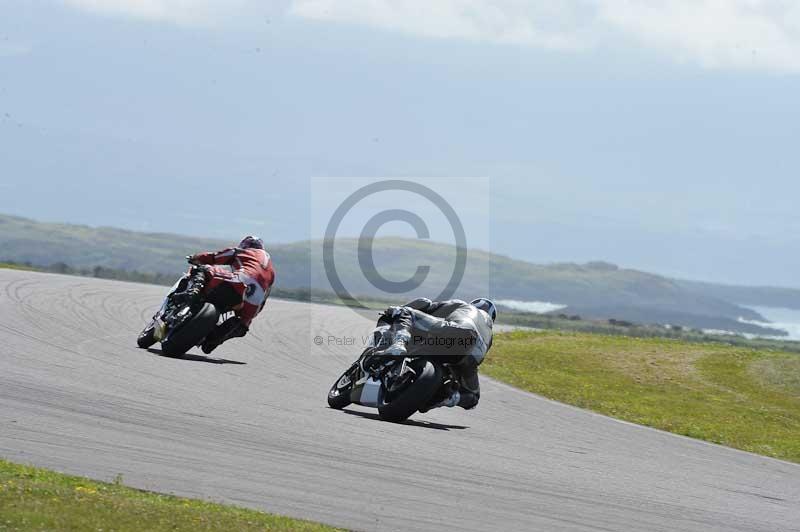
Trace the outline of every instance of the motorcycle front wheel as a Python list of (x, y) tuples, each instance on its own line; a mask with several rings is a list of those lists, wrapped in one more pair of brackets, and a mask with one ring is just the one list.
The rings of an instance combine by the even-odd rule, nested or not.
[(139, 335), (137, 338), (137, 344), (139, 348), (146, 349), (150, 347), (156, 343), (155, 334), (155, 320), (152, 320), (146, 327)]
[(348, 370), (343, 373), (335, 382), (329, 391), (328, 396), (328, 406), (335, 409), (342, 409), (351, 404), (350, 394), (354, 384), (353, 379), (354, 368), (352, 365)]

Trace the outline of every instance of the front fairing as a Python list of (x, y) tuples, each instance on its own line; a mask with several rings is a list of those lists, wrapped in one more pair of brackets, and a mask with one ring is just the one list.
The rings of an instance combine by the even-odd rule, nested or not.
[(368, 407), (378, 407), (384, 394), (384, 387), (381, 381), (369, 376), (365, 376), (358, 381), (351, 392), (351, 399), (353, 403)]

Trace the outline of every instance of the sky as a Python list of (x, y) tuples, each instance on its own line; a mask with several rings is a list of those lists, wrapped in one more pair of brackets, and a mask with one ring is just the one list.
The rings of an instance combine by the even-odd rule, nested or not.
[[(796, 206), (800, 191), (800, 3), (780, 0), (565, 0), (557, 3), (525, 0), (225, 0), (0, 0), (0, 212), (44, 220), (228, 238), (255, 231), (274, 243), (322, 237), (326, 215), (337, 203), (319, 206), (320, 178), (407, 178), (435, 184), (460, 211), (474, 246), (534, 262), (603, 260), (671, 276), (731, 283), (800, 287), (800, 215)], [(413, 231), (396, 223), (383, 231), (411, 236)], [(412, 205), (416, 200), (399, 194), (388, 201)]]

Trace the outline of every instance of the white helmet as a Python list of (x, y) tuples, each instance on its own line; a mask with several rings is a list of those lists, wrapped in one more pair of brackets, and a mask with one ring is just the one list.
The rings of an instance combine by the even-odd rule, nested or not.
[(490, 299), (486, 298), (479, 298), (470, 302), (470, 304), (481, 310), (485, 311), (489, 315), (494, 322), (497, 316), (497, 310), (495, 305)]

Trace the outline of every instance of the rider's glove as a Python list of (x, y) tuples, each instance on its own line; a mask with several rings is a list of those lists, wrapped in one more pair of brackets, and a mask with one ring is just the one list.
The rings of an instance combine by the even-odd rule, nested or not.
[(397, 317), (402, 314), (402, 307), (398, 306), (389, 307), (382, 313), (381, 317), (387, 320), (391, 320)]

